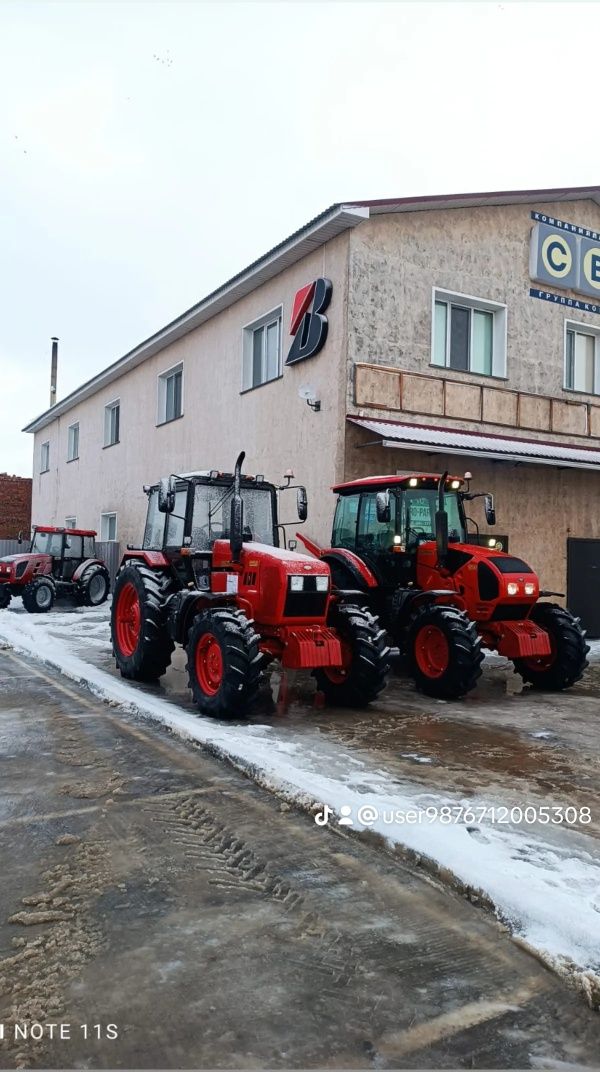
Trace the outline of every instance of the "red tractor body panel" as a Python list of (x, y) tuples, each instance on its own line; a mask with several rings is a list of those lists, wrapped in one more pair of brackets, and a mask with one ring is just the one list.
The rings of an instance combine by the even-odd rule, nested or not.
[(86, 570), (92, 565), (105, 565), (102, 561), (96, 558), (87, 558), (77, 568), (73, 574), (72, 579), (73, 582), (80, 580)]
[(169, 566), (169, 560), (162, 552), (142, 549), (128, 549), (124, 555), (121, 565), (132, 559), (142, 560), (149, 568), (165, 568)]
[[(31, 581), (33, 577), (41, 575), (50, 575), (52, 571), (53, 560), (49, 555), (38, 553), (23, 553), (4, 557), (0, 562), (0, 583), (8, 583), (23, 586)], [(27, 565), (23, 572), (16, 576), (18, 566), (25, 561)]]
[(375, 576), (366, 563), (356, 554), (348, 549), (339, 547), (323, 549), (308, 537), (298, 531), (296, 535), (312, 554), (319, 558), (338, 559), (344, 561), (355, 571), (359, 574), (366, 587), (373, 588), (377, 587), (378, 582)]

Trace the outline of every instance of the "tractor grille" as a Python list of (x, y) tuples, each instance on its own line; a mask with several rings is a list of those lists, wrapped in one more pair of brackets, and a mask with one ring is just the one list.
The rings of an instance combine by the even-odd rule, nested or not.
[(478, 580), (479, 596), (482, 601), (491, 601), (497, 598), (499, 594), (499, 582), (497, 576), (489, 566), (485, 563), (481, 562), (478, 566)]
[(304, 579), (303, 591), (292, 591), (288, 588), (284, 609), (284, 617), (296, 617), (321, 617), (325, 614), (329, 592), (316, 591), (316, 577), (307, 575)]
[(490, 620), (496, 620), (517, 621), (525, 619), (528, 615), (531, 608), (530, 604), (524, 605), (517, 604), (513, 605), (500, 605), (495, 608), (491, 616)]

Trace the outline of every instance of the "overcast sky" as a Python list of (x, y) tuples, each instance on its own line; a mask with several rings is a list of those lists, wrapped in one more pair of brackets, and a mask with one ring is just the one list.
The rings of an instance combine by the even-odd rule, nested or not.
[(1, 264), (0, 397), (0, 470), (30, 475), (32, 438), (19, 429), (48, 406), (50, 336), (60, 336), (58, 398), (117, 358), (333, 202), (363, 198), (599, 183), (596, 119), (598, 95), (596, 50), (600, 11), (595, 3), (319, 3), (85, 2), (0, 2), (0, 240)]

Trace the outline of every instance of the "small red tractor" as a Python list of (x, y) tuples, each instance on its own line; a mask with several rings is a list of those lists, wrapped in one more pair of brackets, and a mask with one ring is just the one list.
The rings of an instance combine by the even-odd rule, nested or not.
[(0, 610), (8, 607), (12, 596), (21, 596), (26, 610), (31, 613), (44, 613), (49, 611), (57, 598), (67, 598), (86, 606), (98, 606), (107, 599), (110, 589), (110, 578), (105, 564), (95, 556), (95, 531), (44, 526), (35, 526), (30, 552), (6, 556), (0, 560)]
[(363, 604), (377, 614), (401, 652), (418, 688), (430, 696), (455, 700), (473, 689), (480, 675), (484, 647), (511, 659), (516, 672), (534, 688), (555, 691), (570, 687), (583, 676), (588, 648), (579, 620), (560, 605), (538, 599), (562, 593), (541, 591), (537, 575), (525, 562), (492, 546), (478, 546), (468, 532), (464, 502), (483, 497), (488, 526), (496, 524), (493, 496), (470, 491), (468, 478), (410, 473), (405, 475), (368, 477), (333, 487), (338, 496), (331, 547), (325, 550), (298, 532), (299, 538), (318, 559), (330, 566), (334, 585), (363, 592)]
[[(126, 551), (115, 582), (111, 626), (114, 655), (123, 677), (140, 681), (156, 680), (167, 671), (176, 643), (186, 648), (190, 690), (201, 712), (218, 717), (244, 716), (257, 695), (263, 671), (274, 659), (285, 669), (311, 668), (321, 691), (334, 703), (361, 708), (376, 698), (386, 684), (389, 650), (378, 622), (368, 611), (352, 604), (352, 593), (331, 590), (330, 568), (322, 562), (279, 546), (278, 493), (290, 487), (290, 478), (279, 489), (259, 476), (241, 475), (244, 454), (239, 454), (233, 474), (214, 471), (164, 478), (159, 484), (145, 487), (149, 502), (142, 548)], [(297, 487), (298, 519), (306, 520), (307, 501), (305, 488)]]

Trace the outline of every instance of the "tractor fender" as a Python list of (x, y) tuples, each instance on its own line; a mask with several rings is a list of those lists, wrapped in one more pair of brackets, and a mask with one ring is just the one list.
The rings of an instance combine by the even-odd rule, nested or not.
[(74, 572), (71, 581), (76, 582), (80, 581), (85, 571), (92, 565), (99, 565), (106, 569), (106, 566), (104, 562), (95, 558), (88, 558), (81, 563)]
[(333, 575), (342, 576), (350, 581), (350, 586), (346, 582), (342, 585), (336, 583), (336, 587), (353, 587), (365, 592), (379, 587), (378, 581), (374, 573), (359, 556), (344, 548), (325, 549), (321, 554), (321, 560), (329, 566)]
[(185, 646), (190, 628), (197, 614), (211, 605), (238, 605), (236, 595), (219, 593), (180, 590), (171, 597), (168, 603), (168, 617), (167, 621), (169, 634), (174, 641)]
[(170, 564), (168, 559), (162, 552), (140, 549), (128, 549), (121, 562), (119, 568), (120, 569), (127, 565), (143, 564), (152, 569), (160, 569), (169, 568)]
[(459, 609), (464, 609), (464, 601), (454, 589), (418, 589), (402, 588), (395, 591), (391, 598), (390, 611), (390, 616), (394, 624), (394, 628), (406, 624), (413, 611), (427, 603), (434, 603), (440, 600), (450, 602)]

